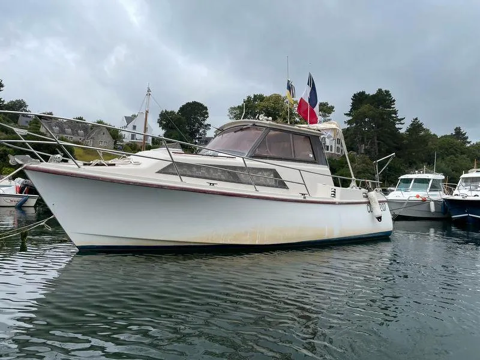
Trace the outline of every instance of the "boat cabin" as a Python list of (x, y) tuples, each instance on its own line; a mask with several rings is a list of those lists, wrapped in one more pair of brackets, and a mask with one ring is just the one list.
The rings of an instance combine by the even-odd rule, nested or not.
[(203, 149), (199, 155), (219, 156), (226, 155), (221, 153), (226, 153), (230, 155), (269, 160), (270, 161), (274, 160), (321, 165), (327, 165), (325, 153), (321, 140), (321, 133), (317, 130), (298, 126), (279, 124), (271, 122), (254, 120), (240, 120), (226, 124), (220, 128), (217, 134), (208, 145), (208, 149)]
[(400, 176), (399, 180), (395, 189), (395, 191), (404, 192), (417, 192), (421, 193), (438, 192), (443, 192), (443, 187), (442, 182), (445, 177), (441, 174), (411, 174), (407, 175)]
[(463, 174), (460, 178), (459, 182), (453, 194), (454, 195), (462, 195), (473, 196), (477, 197), (480, 196), (480, 169), (471, 169), (467, 174)]

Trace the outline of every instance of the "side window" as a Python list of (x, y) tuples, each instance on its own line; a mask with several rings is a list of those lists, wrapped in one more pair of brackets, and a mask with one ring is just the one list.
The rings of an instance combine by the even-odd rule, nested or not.
[(293, 135), (294, 151), (294, 158), (297, 160), (314, 162), (315, 158), (310, 138), (308, 136), (300, 135)]
[(292, 143), (291, 134), (281, 131), (271, 130), (259, 145), (254, 154), (254, 156), (261, 157), (283, 159), (293, 159), (293, 148)]
[(262, 157), (272, 159), (279, 159), (315, 162), (315, 158), (310, 139), (308, 136), (298, 135), (276, 130), (271, 130), (259, 145), (254, 153), (254, 157)]
[(441, 180), (437, 179), (433, 179), (430, 187), (430, 191), (441, 191), (442, 189)]

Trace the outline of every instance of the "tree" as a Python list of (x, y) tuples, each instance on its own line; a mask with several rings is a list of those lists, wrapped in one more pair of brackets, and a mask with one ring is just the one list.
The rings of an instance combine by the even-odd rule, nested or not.
[[(73, 118), (74, 119), (83, 121), (87, 121), (86, 120), (83, 116), (78, 116)], [(106, 124), (104, 123), (102, 122), (102, 124)], [(98, 120), (100, 121), (101, 121), (103, 120)], [(96, 122), (99, 123), (98, 121)]]
[(434, 153), (436, 149), (437, 141), (437, 136), (431, 133), (417, 117), (415, 117), (405, 131), (403, 144), (401, 154), (402, 158), (404, 158), (406, 166), (411, 170), (422, 167), (428, 163), (433, 163), (434, 159)]
[(201, 103), (196, 101), (191, 101), (193, 102), (188, 102), (180, 107), (177, 113), (181, 118), (185, 119), (186, 125), (186, 135), (192, 142), (196, 144), (200, 139), (206, 137), (207, 131), (211, 129), (211, 125), (206, 122), (209, 116), (208, 109), (205, 105)]
[(330, 121), (331, 119), (330, 115), (331, 116), (335, 110), (335, 107), (327, 102), (320, 102), (318, 105), (318, 110), (319, 114), (322, 119), (323, 122)]
[(465, 131), (462, 130), (461, 127), (457, 127), (459, 126), (455, 127), (454, 132), (451, 134), (450, 135), (457, 140), (465, 144), (466, 145), (470, 144), (470, 141), (469, 141)]
[[(3, 110), (13, 111), (24, 112), (28, 112), (28, 106), (26, 102), (22, 99), (18, 99), (16, 100), (12, 100), (7, 102), (3, 104)], [(19, 115), (17, 114), (4, 114), (4, 116), (7, 120), (8, 121), (14, 124), (17, 123)]]
[(245, 113), (243, 116), (244, 119), (257, 119), (262, 115), (270, 118), (274, 121), (284, 123), (290, 122), (291, 124), (304, 123), (304, 120), (300, 118), (296, 110), (298, 104), (295, 100), (293, 106), (288, 102), (287, 97), (279, 94), (272, 94), (268, 96), (261, 94), (255, 94), (244, 99), (242, 104), (235, 106), (229, 108), (229, 116), (231, 120), (241, 120), (244, 109), (244, 103), (245, 105)]
[(395, 107), (395, 100), (388, 90), (379, 89), (373, 94), (368, 94), (364, 91), (358, 92), (352, 96), (350, 111), (344, 115), (351, 118), (345, 122), (350, 129), (349, 134), (349, 145), (356, 145), (359, 153), (364, 153), (368, 155), (372, 158), (378, 158), (380, 154), (385, 155), (398, 149), (401, 143), (400, 129), (404, 119), (398, 117), (398, 111)]
[(236, 106), (230, 107), (228, 111), (228, 115), (231, 120), (239, 120), (243, 117), (245, 119), (256, 119), (260, 115), (258, 107), (258, 104), (264, 100), (266, 96), (262, 94), (255, 94), (251, 96), (246, 96), (248, 97), (243, 100), (242, 104)]
[[(0, 92), (2, 92), (4, 87), (3, 81), (0, 78)], [(3, 109), (4, 101), (0, 96), (0, 110)]]
[(190, 142), (191, 140), (188, 136), (188, 132), (186, 119), (174, 111), (164, 110), (159, 113), (158, 123), (160, 127), (164, 132), (163, 136), (166, 138), (176, 140), (187, 142)]

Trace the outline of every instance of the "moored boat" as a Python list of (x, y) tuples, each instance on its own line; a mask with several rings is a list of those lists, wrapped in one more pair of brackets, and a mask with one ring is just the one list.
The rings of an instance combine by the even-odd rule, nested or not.
[(480, 222), (480, 169), (475, 168), (468, 171), (468, 173), (461, 175), (459, 182), (452, 195), (444, 198), (446, 204), (451, 215), (452, 220), (457, 221)]
[(444, 175), (436, 173), (425, 173), (424, 171), (400, 176), (396, 187), (394, 191), (390, 192), (387, 196), (390, 211), (394, 218), (439, 219), (449, 218), (449, 214), (443, 200), (446, 195), (443, 182), (445, 178)]
[(110, 162), (108, 166), (83, 165), (77, 161), (61, 162), (31, 162), (24, 169), (46, 203), (75, 245), (81, 250), (137, 250), (143, 248), (160, 248), (194, 246), (262, 246), (295, 245), (317, 242), (336, 242), (387, 237), (392, 233), (392, 221), (385, 197), (380, 192), (359, 188), (354, 178), (349, 188), (335, 187), (321, 142), (322, 133), (327, 129), (341, 134), (341, 130), (335, 122), (304, 126), (296, 126), (258, 120), (240, 120), (224, 124), (207, 147), (194, 155), (165, 148), (139, 152), (124, 159)]

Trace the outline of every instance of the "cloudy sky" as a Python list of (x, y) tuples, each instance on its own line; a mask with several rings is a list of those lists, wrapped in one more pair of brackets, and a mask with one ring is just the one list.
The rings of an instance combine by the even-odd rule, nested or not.
[(407, 124), (415, 115), (437, 134), (449, 133), (458, 125), (467, 130), (471, 139), (480, 140), (480, 124), (478, 120), (480, 47), (478, 40), (480, 29), (480, 2), (473, 0), (410, 0), (396, 1), (374, 0), (127, 0), (17, 0), (0, 2), (0, 77), (6, 86), (1, 96), (7, 100), (24, 98), (32, 111), (49, 111), (68, 117), (81, 115), (90, 120), (103, 119), (117, 126), (122, 116), (138, 112), (149, 83), (153, 93), (151, 124), (155, 124), (160, 108), (175, 110), (185, 102), (196, 100), (208, 105), (211, 125), (218, 126), (227, 120), (227, 107), (239, 104), (246, 95), (257, 93), (284, 93), (286, 82), (286, 56), (290, 58), (290, 76), (297, 88), (297, 95), (302, 93), (310, 70), (316, 82), (319, 100), (336, 105), (335, 120), (343, 124), (353, 93), (362, 90), (373, 92), (378, 88), (389, 89), (396, 98), (400, 116), (406, 116)]

